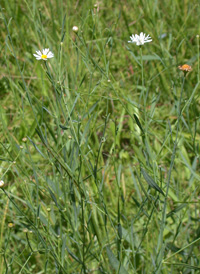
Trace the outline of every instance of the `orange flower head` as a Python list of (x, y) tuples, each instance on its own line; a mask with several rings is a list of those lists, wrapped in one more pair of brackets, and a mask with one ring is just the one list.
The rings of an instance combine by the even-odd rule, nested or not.
[(178, 66), (179, 69), (185, 72), (187, 72), (192, 71), (192, 67), (187, 64), (185, 64), (181, 66)]

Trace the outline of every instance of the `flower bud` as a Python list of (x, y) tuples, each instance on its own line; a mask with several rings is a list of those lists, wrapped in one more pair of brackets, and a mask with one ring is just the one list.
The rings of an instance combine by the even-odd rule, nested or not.
[(76, 33), (77, 33), (79, 29), (78, 26), (73, 26), (72, 30)]

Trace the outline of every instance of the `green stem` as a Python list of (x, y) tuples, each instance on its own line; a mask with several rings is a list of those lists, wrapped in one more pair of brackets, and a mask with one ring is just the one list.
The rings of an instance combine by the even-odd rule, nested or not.
[(185, 79), (185, 75), (184, 73), (180, 96), (178, 108), (178, 120), (177, 124), (176, 135), (174, 143), (173, 152), (172, 152), (170, 168), (169, 170), (167, 182), (166, 193), (164, 203), (162, 219), (161, 227), (159, 237), (157, 248), (157, 252), (159, 252), (158, 259), (157, 269), (156, 269), (155, 273), (160, 273), (163, 262), (164, 250), (163, 237), (164, 227), (165, 229), (166, 216), (167, 202), (169, 190), (170, 183), (172, 171), (174, 166), (175, 157), (178, 141), (178, 137), (180, 121), (182, 116), (181, 103), (183, 94)]
[(62, 61), (62, 56), (63, 42), (61, 42), (60, 45), (60, 49), (59, 64), (59, 80), (60, 88), (62, 86), (61, 83), (61, 75)]
[(144, 69), (143, 65), (142, 50), (142, 46), (140, 46), (140, 58), (141, 72), (142, 76), (141, 74), (142, 78), (142, 88), (140, 98), (140, 100), (143, 96), (144, 100), (144, 104), (145, 103), (144, 88)]
[(198, 58), (197, 56), (198, 64), (198, 73), (197, 77), (198, 83), (199, 83), (200, 78), (199, 80), (200, 74), (200, 66), (199, 53), (199, 35), (195, 36), (197, 37), (197, 54)]
[(187, 245), (180, 249), (176, 252), (174, 253), (163, 261), (163, 263), (167, 263), (165, 262), (181, 252), (185, 249), (189, 247), (194, 244), (200, 240), (200, 238), (197, 238), (197, 239)]
[(140, 45), (140, 56), (141, 62), (142, 76), (142, 88), (144, 88), (144, 74), (143, 63), (142, 52), (142, 48)]

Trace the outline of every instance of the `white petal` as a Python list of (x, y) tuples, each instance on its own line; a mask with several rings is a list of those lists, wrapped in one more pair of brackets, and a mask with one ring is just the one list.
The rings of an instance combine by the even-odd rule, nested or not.
[(41, 56), (42, 55), (41, 51), (37, 50), (39, 51), (36, 51), (37, 54)]
[(133, 34), (132, 36), (130, 36), (131, 41), (127, 41), (130, 43), (135, 43), (137, 40)]
[(47, 48), (45, 49), (43, 49), (43, 55), (47, 55), (47, 54), (49, 51), (49, 49)]
[(146, 34), (142, 32), (139, 35), (137, 34), (130, 36), (130, 38), (131, 40), (127, 42), (130, 43), (136, 43), (137, 46), (143, 45), (148, 42), (151, 42), (152, 40), (149, 34), (146, 37)]
[(50, 53), (48, 53), (47, 56), (47, 58), (50, 58), (54, 57), (54, 54)]
[(37, 54), (33, 54), (36, 58), (39, 57), (41, 57)]

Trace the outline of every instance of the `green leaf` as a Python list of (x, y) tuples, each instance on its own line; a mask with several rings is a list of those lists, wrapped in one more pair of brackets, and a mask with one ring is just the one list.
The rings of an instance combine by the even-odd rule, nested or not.
[(185, 203), (182, 204), (176, 207), (171, 211), (167, 214), (167, 218), (171, 216), (175, 213), (179, 211), (183, 208), (187, 206), (187, 204)]
[[(177, 252), (180, 250), (181, 250), (181, 249), (172, 243), (167, 243), (166, 247), (173, 252)], [(182, 250), (181, 252), (179, 252), (179, 254), (184, 255), (186, 255), (185, 251)]]
[(135, 113), (134, 116), (134, 117), (137, 124), (141, 131), (144, 133), (144, 131), (140, 122), (139, 119)]
[(164, 192), (162, 190), (155, 182), (151, 176), (149, 175), (148, 174), (142, 167), (141, 170), (141, 171), (145, 180), (149, 185), (150, 186), (155, 189), (155, 190), (159, 192), (164, 196), (165, 196)]
[(38, 152), (39, 152), (42, 157), (46, 159), (46, 157), (44, 155), (33, 141), (27, 136), (30, 141)]
[(119, 262), (112, 252), (110, 248), (108, 247), (106, 247), (107, 254), (109, 259), (109, 261), (111, 265), (115, 270), (116, 271), (118, 271), (117, 273), (122, 274), (128, 274), (128, 273), (124, 267), (122, 266), (124, 265), (121, 265), (119, 270), (118, 272), (119, 264)]
[[(161, 58), (156, 54), (154, 55), (144, 55), (142, 56), (142, 60), (145, 61), (159, 60), (160, 62)], [(139, 61), (141, 58), (139, 55), (138, 57), (136, 57)]]
[[(175, 263), (170, 263), (170, 265), (179, 266), (179, 267), (188, 268), (189, 269), (200, 270), (200, 267), (196, 266), (188, 265), (189, 264)], [(168, 262), (167, 264), (169, 264)]]
[(70, 251), (70, 250), (66, 245), (66, 248), (68, 252), (71, 256), (72, 258), (76, 260), (79, 264), (83, 264), (83, 263), (74, 253)]
[(58, 203), (56, 198), (54, 194), (48, 186), (48, 189), (52, 199), (55, 203), (58, 208)]

